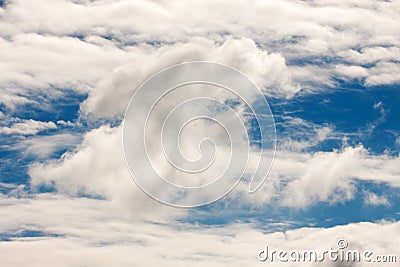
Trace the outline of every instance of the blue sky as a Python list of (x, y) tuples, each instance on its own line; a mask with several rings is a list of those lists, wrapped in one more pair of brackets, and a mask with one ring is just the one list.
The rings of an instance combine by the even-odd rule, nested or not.
[[(340, 237), (346, 238), (351, 246), (400, 256), (398, 241), (400, 210), (400, 62), (399, 18), (400, 6), (398, 1), (251, 1), (234, 1), (227, 3), (212, 1), (95, 1), (44, 0), (40, 1), (0, 1), (0, 240), (1, 266), (130, 266), (233, 266), (258, 264), (256, 252), (266, 244), (285, 249), (329, 248)], [(167, 207), (150, 198), (139, 189), (130, 176), (124, 161), (122, 146), (122, 124), (126, 107), (135, 90), (150, 76), (168, 66), (196, 60), (212, 61), (232, 66), (247, 75), (261, 88), (275, 118), (277, 145), (276, 157), (267, 181), (255, 195), (248, 194), (246, 178), (227, 196), (213, 204), (194, 209), (182, 209)], [(196, 135), (213, 131), (197, 128)], [(250, 131), (253, 143), (259, 134)], [(47, 258), (45, 251), (50, 251), (55, 255)]]

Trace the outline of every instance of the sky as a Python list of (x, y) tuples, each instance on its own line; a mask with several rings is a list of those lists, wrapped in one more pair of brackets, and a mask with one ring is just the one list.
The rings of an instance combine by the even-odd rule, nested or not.
[[(0, 265), (5, 266), (274, 266), (375, 266), (371, 263), (325, 262), (261, 262), (256, 256), (266, 245), (275, 250), (322, 250), (337, 247), (337, 240), (346, 239), (349, 249), (370, 250), (376, 255), (395, 255), (400, 262), (400, 20), (400, 1), (360, 0), (227, 1), (101, 0), (0, 0)], [(249, 177), (255, 173), (254, 157), (260, 132), (252, 129), (251, 120), (245, 123), (251, 148), (249, 165), (244, 178), (228, 195), (216, 202), (199, 208), (185, 209), (163, 205), (145, 194), (133, 180), (125, 162), (123, 149), (124, 115), (130, 100), (141, 84), (154, 74), (173, 65), (193, 61), (209, 61), (231, 66), (247, 76), (260, 88), (261, 95), (246, 94), (254, 105), (266, 98), (273, 116), (276, 130), (276, 153), (268, 178), (256, 193), (249, 195)], [(207, 180), (217, 177), (228, 154), (221, 133), (208, 124), (200, 122), (182, 133), (184, 154), (195, 158), (199, 156), (197, 147), (202, 136), (211, 136), (220, 147), (215, 168), (199, 178)], [(164, 103), (166, 108), (196, 94), (172, 94)], [(158, 144), (159, 133), (150, 131), (148, 142)], [(247, 113), (243, 106), (231, 102), (234, 110), (242, 114)], [(231, 167), (232, 179), (241, 178), (241, 171)], [(214, 97), (226, 101), (233, 99), (219, 92)], [(229, 122), (223, 110), (218, 110), (217, 117)], [(145, 158), (133, 152), (132, 157), (139, 162)], [(160, 171), (167, 173), (171, 170), (159, 163)], [(153, 128), (160, 124), (160, 117), (154, 117)], [(192, 112), (202, 111), (201, 107), (193, 104)], [(149, 152), (158, 161), (158, 151)], [(176, 181), (186, 181), (175, 174)], [(397, 263), (387, 263), (382, 266), (393, 266)]]

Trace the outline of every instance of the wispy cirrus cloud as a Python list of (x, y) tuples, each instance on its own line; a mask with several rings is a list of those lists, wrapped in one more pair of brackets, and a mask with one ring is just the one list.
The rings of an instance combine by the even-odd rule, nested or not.
[(29, 135), (33, 135), (46, 130), (56, 129), (57, 125), (53, 122), (49, 121), (50, 122), (36, 121), (31, 119), (27, 120), (25, 120), (17, 119), (15, 123), (14, 123), (10, 126), (4, 126), (0, 127), (0, 133), (9, 135), (12, 134)]

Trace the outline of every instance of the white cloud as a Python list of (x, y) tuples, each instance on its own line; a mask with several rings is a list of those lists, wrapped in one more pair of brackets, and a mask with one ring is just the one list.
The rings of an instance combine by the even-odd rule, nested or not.
[[(321, 253), (324, 249), (337, 248), (336, 242), (340, 238), (344, 238), (348, 241), (349, 249), (370, 250), (376, 255), (398, 255), (399, 251), (396, 241), (397, 235), (387, 235), (386, 233), (396, 233), (400, 231), (400, 222), (388, 222), (370, 223), (364, 222), (328, 228), (303, 228), (280, 232), (270, 232), (255, 228), (250, 224), (233, 223), (224, 227), (189, 225), (167, 220), (156, 223), (133, 222), (130, 218), (118, 213), (108, 201), (79, 198), (70, 198), (58, 195), (40, 194), (33, 198), (1, 198), (0, 203), (0, 231), (11, 236), (9, 242), (0, 242), (0, 248), (3, 253), (1, 261), (4, 266), (73, 266), (77, 265), (90, 266), (198, 266), (250, 266), (269, 263), (258, 263), (257, 254), (266, 244), (271, 249), (299, 250), (314, 249)], [(39, 231), (43, 232), (44, 237), (12, 237), (24, 230)], [(332, 266), (331, 261), (321, 262), (319, 266)], [(288, 266), (299, 266), (297, 262)], [(312, 266), (313, 262), (308, 265), (304, 263), (302, 266)], [(369, 266), (363, 262), (359, 266)], [(52, 233), (60, 236), (51, 237)], [(273, 265), (280, 265), (278, 261)]]
[(108, 73), (113, 69), (122, 64), (128, 62), (131, 58), (129, 54), (112, 45), (100, 44), (100, 45), (82, 41), (75, 38), (40, 35), (35, 33), (13, 35), (10, 39), (0, 39), (0, 56), (2, 63), (0, 66), (0, 83), (4, 86), (13, 88), (48, 89), (49, 93), (53, 93), (50, 87), (71, 88), (75, 90), (86, 91), (97, 82), (99, 78)]
[(377, 206), (389, 206), (390, 204), (389, 200), (384, 196), (378, 196), (378, 195), (374, 193), (369, 191), (365, 191), (364, 194), (364, 202), (366, 205)]
[(301, 152), (314, 147), (320, 144), (328, 139), (339, 139), (338, 134), (334, 131), (333, 126), (329, 125), (319, 125), (302, 119), (297, 117), (286, 116), (282, 116), (282, 121), (280, 126), (284, 127), (284, 132), (280, 134), (278, 145), (278, 150), (286, 151)]
[(371, 64), (376, 63), (382, 61), (397, 61), (400, 57), (400, 48), (395, 46), (384, 47), (378, 46), (373, 46), (371, 47), (366, 47), (361, 49), (360, 51), (352, 50), (341, 52), (342, 55), (352, 62), (365, 65), (366, 64)]
[(137, 187), (130, 176), (126, 167), (122, 149), (122, 127), (112, 128), (105, 125), (86, 134), (82, 143), (78, 145), (75, 151), (68, 152), (62, 156), (60, 160), (54, 160), (50, 161), (45, 164), (35, 164), (30, 168), (29, 173), (32, 178), (30, 183), (34, 186), (45, 184), (49, 185), (54, 184), (58, 192), (62, 194), (66, 193), (78, 195), (83, 192), (95, 196), (102, 196), (114, 203), (116, 209), (142, 219), (149, 213), (159, 210), (157, 216), (161, 218), (162, 215), (175, 214), (171, 210), (150, 198)]
[(357, 78), (362, 78), (368, 76), (368, 71), (367, 69), (360, 66), (349, 66), (340, 64), (336, 66), (336, 70), (339, 74), (352, 79)]
[(317, 92), (323, 90), (319, 87), (333, 87), (336, 83), (331, 79), (334, 68), (330, 66), (318, 66), (309, 64), (304, 66), (292, 65), (288, 66), (291, 72), (292, 76), (294, 82), (298, 82), (301, 86), (301, 89), (305, 92)]
[[(234, 199), (241, 199), (248, 203), (258, 206), (268, 203), (272, 198), (279, 199), (280, 205), (299, 208), (304, 208), (318, 202), (338, 203), (350, 200), (354, 197), (355, 185), (359, 179), (379, 183), (386, 183), (394, 187), (399, 187), (399, 171), (400, 157), (392, 157), (385, 155), (376, 156), (371, 154), (362, 146), (347, 147), (340, 151), (303, 153), (279, 151), (273, 165), (269, 178), (260, 191), (254, 194), (248, 194), (248, 187), (242, 182), (232, 194)], [(130, 210), (137, 210), (142, 211), (144, 207), (156, 205), (155, 201), (150, 199), (133, 184), (125, 165), (122, 152), (121, 131), (122, 127), (112, 128), (104, 126), (90, 132), (86, 135), (82, 144), (78, 147), (76, 152), (70, 152), (64, 155), (60, 160), (47, 162), (43, 164), (34, 164), (30, 169), (31, 182), (33, 186), (44, 183), (54, 184), (59, 192), (78, 193), (82, 190), (90, 194), (101, 195)], [(253, 173), (256, 162), (251, 158), (247, 173)], [(214, 173), (210, 173), (213, 178), (218, 176)], [(191, 143), (197, 143), (194, 138)], [(214, 170), (219, 173), (219, 167)], [(158, 160), (165, 160), (161, 156)], [(283, 182), (288, 184), (282, 187)]]
[(285, 63), (285, 59), (279, 54), (275, 53), (270, 54), (266, 51), (257, 47), (255, 42), (249, 39), (229, 39), (225, 42), (221, 44), (216, 43), (203, 38), (196, 38), (187, 43), (178, 43), (170, 46), (166, 45), (149, 53), (147, 52), (138, 53), (134, 63), (120, 67), (101, 80), (95, 88), (89, 94), (89, 98), (80, 106), (83, 112), (96, 116), (105, 117), (123, 113), (134, 91), (145, 80), (153, 74), (168, 66), (188, 61), (205, 60), (227, 64), (244, 72), (259, 86), (264, 89), (265, 93), (277, 96), (277, 95), (290, 96), (300, 89), (292, 84), (290, 74)]
[[(224, 3), (212, 0), (199, 2), (193, 1), (187, 1), (183, 3), (178, 1), (161, 1), (157, 2), (145, 1), (102, 1), (75, 3), (71, 1), (58, 0), (56, 1), (44, 1), (41, 7), (34, 1), (13, 2), (8, 5), (8, 12), (4, 14), (4, 20), (1, 24), (3, 35), (13, 34), (23, 32), (43, 32), (48, 34), (61, 35), (82, 33), (88, 35), (108, 35), (139, 41), (186, 41), (194, 36), (207, 36), (211, 37), (224, 33), (243, 36), (244, 32), (251, 37), (261, 37), (267, 33), (273, 38), (280, 38), (293, 35), (304, 36), (312, 40), (326, 41), (332, 47), (344, 46), (346, 38), (353, 42), (363, 41), (376, 42), (386, 36), (394, 38), (393, 42), (397, 39), (395, 34), (399, 27), (396, 21), (396, 11), (400, 6), (395, 2), (370, 2), (360, 3), (341, 1), (330, 3), (323, 1), (304, 2), (298, 1), (282, 1), (277, 3), (265, 1), (245, 1), (241, 0)], [(361, 40), (362, 36), (371, 36), (371, 40)], [(240, 11), (241, 15), (239, 21), (235, 14)], [(153, 28), (147, 27), (151, 20)], [(11, 23), (13, 19), (20, 23)], [(336, 39), (335, 33), (341, 34)], [(137, 16), (130, 16), (133, 12)], [(33, 9), (35, 12), (26, 12)], [(221, 16), (223, 11), (226, 16)]]
[(383, 107), (383, 103), (380, 101), (376, 103), (374, 103), (373, 108), (375, 109), (382, 108)]
[[(143, 44), (121, 48), (112, 43), (106, 42), (99, 42), (99, 37), (88, 37), (84, 40), (67, 37), (44, 36), (36, 34), (24, 34), (13, 37), (12, 41), (6, 40), (0, 40), (0, 47), (3, 46), (1, 57), (3, 61), (0, 83), (11, 88), (20, 87), (24, 88), (45, 89), (51, 94), (57, 94), (50, 87), (70, 88), (89, 93), (89, 97), (83, 106), (83, 111), (96, 116), (111, 116), (124, 111), (127, 103), (133, 92), (145, 79), (165, 67), (179, 63), (196, 60), (208, 60), (228, 64), (244, 72), (258, 84), (261, 88), (268, 87), (267, 93), (288, 96), (293, 95), (299, 88), (292, 85), (290, 74), (283, 57), (278, 53), (270, 53), (258, 47), (255, 42), (250, 39), (234, 39), (230, 38), (223, 43), (219, 43), (203, 38), (195, 38), (186, 43), (179, 43), (163, 46), (159, 48)], [(11, 107), (26, 102), (21, 96), (22, 89), (17, 90), (9, 89), (9, 96), (2, 100), (6, 105)]]
[(55, 151), (62, 149), (73, 149), (81, 140), (80, 136), (76, 134), (66, 133), (61, 133), (48, 136), (36, 136), (24, 139), (13, 145), (12, 149), (21, 149), (24, 156), (25, 155), (34, 156), (39, 159), (45, 159), (52, 155)]
[[(122, 89), (124, 76), (135, 75), (132, 82), (132, 89), (151, 73), (169, 64), (196, 59), (205, 59), (234, 65), (249, 75), (263, 76), (260, 84), (264, 85), (267, 77), (278, 82), (289, 96), (301, 88), (311, 91), (316, 89), (309, 83), (327, 86), (335, 86), (334, 79), (337, 75), (344, 75), (350, 79), (364, 77), (366, 85), (393, 84), (399, 82), (400, 41), (398, 35), (400, 28), (397, 17), (400, 7), (397, 1), (337, 1), (331, 4), (324, 1), (250, 1), (239, 0), (222, 3), (213, 0), (201, 1), (157, 1), (140, 0), (134, 2), (126, 0), (112, 1), (85, 1), (49, 0), (39, 1), (28, 0), (24, 1), (11, 1), (1, 13), (0, 37), (0, 83), (3, 87), (16, 88), (46, 88), (51, 94), (51, 87), (71, 88), (87, 92), (103, 106), (101, 97), (113, 93), (105, 93), (103, 87), (109, 85), (108, 91), (116, 92), (116, 98), (123, 98), (127, 93)], [(14, 105), (23, 100), (16, 92), (8, 98), (9, 105)], [(101, 81), (103, 77), (115, 69), (115, 80)], [(90, 111), (97, 109), (89, 101), (86, 109)], [(237, 39), (246, 38), (247, 41), (231, 42), (232, 38)], [(285, 58), (292, 73), (286, 71)], [(333, 64), (323, 58), (335, 59)], [(204, 41), (196, 41), (200, 36)], [(253, 39), (257, 45), (250, 44)]]
[(383, 182), (395, 187), (400, 187), (398, 179), (399, 171), (396, 166), (400, 161), (400, 157), (390, 157), (385, 155), (379, 156), (371, 156), (366, 149), (361, 146), (356, 147), (346, 147), (343, 151), (323, 152), (316, 152), (312, 154), (293, 154), (283, 153), (279, 155), (274, 164), (276, 175), (283, 177), (289, 177), (289, 183), (287, 187), (283, 192), (284, 196), (283, 201), (283, 205), (298, 207), (306, 207), (311, 204), (322, 201), (330, 203), (345, 202), (353, 198), (357, 180), (364, 180), (376, 182)]
[(385, 109), (384, 105), (381, 101), (377, 103), (376, 102), (373, 106), (372, 105), (373, 109), (378, 110), (380, 116), (374, 121), (369, 123), (368, 123), (366, 131), (367, 134), (371, 134), (379, 125), (386, 121), (387, 116), (389, 112), (389, 111)]
[(0, 99), (0, 104), (4, 105), (8, 110), (14, 111), (17, 105), (26, 104), (34, 102), (26, 97), (21, 95), (21, 94), (25, 90), (13, 88), (4, 87), (6, 88), (2, 88), (2, 93), (1, 91), (2, 96)]
[(366, 78), (366, 84), (371, 86), (376, 85), (387, 85), (391, 84), (396, 83), (400, 80), (400, 64), (392, 62), (380, 62), (370, 69), (370, 71), (371, 75)]
[[(70, 88), (89, 94), (80, 108), (84, 115), (103, 117), (121, 116), (133, 91), (148, 76), (169, 65), (192, 60), (218, 61), (238, 68), (262, 86), (268, 87), (266, 93), (290, 97), (301, 89), (311, 91), (335, 85), (334, 77), (365, 80), (365, 85), (397, 84), (400, 80), (399, 72), (400, 48), (398, 14), (400, 10), (399, 1), (270, 1), (143, 1), (106, 1), (26, 0), (9, 2), (0, 12), (0, 83), (2, 90), (1, 104), (12, 110), (18, 105), (32, 102), (27, 93), (35, 94), (34, 90), (46, 90), (46, 94), (54, 94), (53, 87)], [(125, 167), (121, 144), (121, 127), (103, 126), (87, 133), (81, 145), (56, 160), (33, 164), (29, 172), (33, 187), (43, 184), (54, 185), (60, 194), (78, 195), (83, 192), (103, 197), (107, 200), (80, 199), (40, 194), (34, 198), (17, 200), (3, 197), (0, 228), (4, 231), (33, 227), (37, 230), (65, 234), (64, 238), (22, 239), (0, 243), (5, 252), (1, 262), (7, 265), (66, 265), (124, 266), (132, 264), (166, 266), (166, 261), (172, 266), (214, 266), (218, 265), (245, 266), (256, 260), (256, 253), (266, 242), (278, 247), (303, 247), (308, 244), (319, 248), (334, 236), (345, 235), (360, 246), (371, 243), (377, 251), (398, 253), (393, 237), (382, 233), (399, 231), (399, 223), (383, 224), (362, 223), (328, 229), (300, 229), (284, 233), (262, 234), (249, 226), (235, 225), (221, 229), (191, 229), (190, 233), (161, 225), (132, 223), (133, 219), (161, 219), (183, 215), (185, 211), (172, 209), (160, 205), (141, 192), (133, 182)], [(372, 155), (362, 146), (344, 148), (340, 151), (303, 153), (298, 152), (325, 140), (332, 134), (332, 127), (311, 127), (314, 140), (295, 143), (293, 151), (280, 151), (266, 185), (254, 196), (247, 193), (248, 187), (242, 183), (231, 196), (256, 205), (264, 205), (276, 197), (281, 205), (303, 208), (318, 202), (336, 203), (354, 198), (355, 185), (359, 179), (399, 187), (399, 157)], [(30, 135), (59, 126), (73, 126), (68, 122), (45, 122), (25, 120), (0, 128), (1, 133)], [(26, 152), (45, 158), (56, 149), (63, 138), (76, 143), (74, 137), (61, 135), (46, 139), (30, 139)], [(364, 200), (371, 205), (386, 205), (385, 197), (369, 192)]]
[(8, 126), (4, 126), (0, 128), (0, 133), (5, 134), (14, 134), (29, 135), (33, 135), (43, 131), (52, 129), (56, 129), (57, 127), (55, 123), (50, 121), (48, 122), (37, 121), (30, 119), (28, 120), (20, 120), (9, 127)]
[(57, 124), (60, 125), (67, 127), (71, 127), (77, 125), (75, 124), (74, 123), (70, 121), (59, 120), (58, 119)]

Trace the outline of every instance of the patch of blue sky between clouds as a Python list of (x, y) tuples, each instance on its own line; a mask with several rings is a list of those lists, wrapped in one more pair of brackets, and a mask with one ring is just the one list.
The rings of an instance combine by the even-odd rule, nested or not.
[(20, 229), (22, 230), (18, 230), (2, 233), (0, 233), (0, 242), (4, 242), (23, 241), (31, 241), (40, 240), (40, 238), (53, 238), (60, 237), (64, 236), (62, 234), (50, 233), (38, 230), (26, 229)]
[[(4, 105), (0, 105), (0, 110), (2, 114), (2, 121), (1, 126), (10, 129), (17, 123), (31, 122), (48, 123), (53, 126), (48, 129), (44, 128), (23, 133), (25, 129), (18, 131), (0, 132), (0, 155), (1, 159), (0, 166), (0, 182), (7, 184), (26, 185), (25, 189), (30, 191), (29, 176), (27, 173), (29, 165), (33, 163), (47, 160), (60, 158), (62, 154), (75, 148), (80, 142), (84, 133), (89, 130), (87, 124), (79, 119), (79, 104), (86, 98), (86, 94), (78, 93), (73, 90), (61, 90), (53, 87), (53, 93), (47, 95), (40, 91), (35, 93), (31, 92), (27, 97), (32, 101), (26, 104), (20, 104), (11, 109)], [(3, 191), (9, 191), (6, 186)]]
[[(364, 145), (370, 152), (377, 154), (388, 153), (392, 155), (398, 155), (398, 148), (396, 144), (396, 138), (400, 130), (400, 121), (398, 120), (400, 96), (399, 89), (397, 85), (366, 88), (356, 84), (347, 84), (343, 83), (337, 87), (319, 94), (307, 94), (285, 101), (273, 98), (269, 100), (275, 117), (279, 139), (291, 138), (300, 141), (306, 141), (313, 136), (312, 128), (325, 127), (331, 127), (333, 132), (325, 141), (312, 148), (310, 151), (331, 151), (335, 149), (340, 149), (343, 145), (354, 146), (360, 144)], [(296, 120), (300, 123), (290, 123), (291, 120)]]

